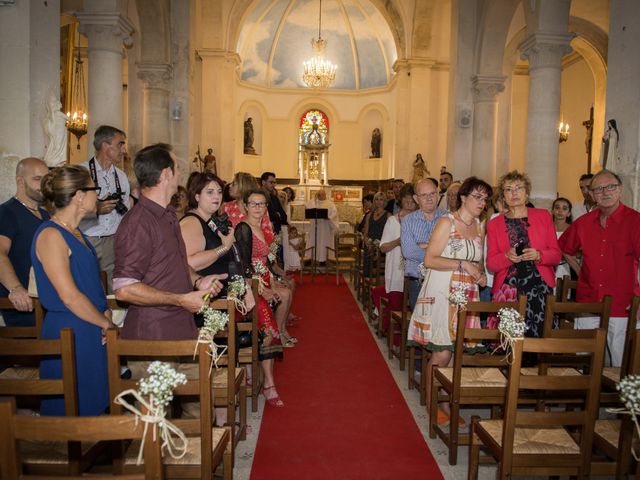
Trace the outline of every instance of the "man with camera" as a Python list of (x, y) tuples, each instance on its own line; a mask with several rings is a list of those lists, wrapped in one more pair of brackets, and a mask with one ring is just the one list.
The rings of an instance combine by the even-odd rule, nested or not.
[(100, 269), (106, 272), (108, 277), (108, 291), (112, 292), (112, 275), (115, 260), (114, 253), (114, 236), (116, 232), (124, 214), (128, 211), (130, 187), (126, 174), (115, 165), (122, 163), (126, 150), (126, 135), (122, 130), (108, 125), (102, 125), (95, 131), (93, 143), (96, 152), (94, 157), (81, 165), (88, 169), (95, 184), (101, 188), (97, 205), (97, 213), (84, 219), (79, 227), (88, 237), (96, 251), (100, 265)]

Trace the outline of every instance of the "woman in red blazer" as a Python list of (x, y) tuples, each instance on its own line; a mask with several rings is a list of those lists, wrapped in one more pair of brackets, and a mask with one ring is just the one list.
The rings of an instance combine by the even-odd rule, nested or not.
[(525, 321), (527, 328), (525, 335), (532, 337), (542, 337), (546, 296), (552, 292), (555, 285), (555, 267), (560, 263), (561, 255), (552, 218), (547, 210), (526, 207), (532, 185), (527, 176), (516, 171), (511, 171), (500, 179), (498, 189), (506, 207), (505, 212), (491, 220), (487, 227), (487, 268), (494, 273), (492, 296), (493, 301), (515, 301), (519, 295), (527, 295), (527, 311)]

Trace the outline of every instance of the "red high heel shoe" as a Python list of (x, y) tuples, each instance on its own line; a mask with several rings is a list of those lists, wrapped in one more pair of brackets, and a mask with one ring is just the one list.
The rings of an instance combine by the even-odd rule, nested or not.
[(267, 403), (273, 407), (284, 407), (284, 403), (282, 401), (279, 396), (277, 396), (269, 398), (265, 395), (265, 391), (273, 389), (275, 389), (275, 385), (273, 385), (269, 387), (262, 387), (261, 392), (263, 396), (264, 396)]

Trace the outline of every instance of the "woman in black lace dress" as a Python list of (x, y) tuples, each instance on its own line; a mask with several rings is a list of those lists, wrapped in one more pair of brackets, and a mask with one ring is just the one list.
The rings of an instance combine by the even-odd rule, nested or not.
[(386, 199), (385, 193), (378, 192), (374, 195), (373, 202), (373, 208), (367, 215), (364, 221), (365, 225), (363, 235), (365, 244), (364, 273), (367, 278), (370, 274), (371, 262), (375, 249), (380, 247), (375, 245), (376, 241), (379, 244), (386, 222), (390, 215), (386, 209), (385, 211)]

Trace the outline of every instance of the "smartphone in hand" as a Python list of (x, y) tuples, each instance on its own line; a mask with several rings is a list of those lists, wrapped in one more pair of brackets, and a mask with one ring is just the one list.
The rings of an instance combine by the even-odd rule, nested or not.
[(521, 256), (525, 247), (524, 243), (523, 242), (519, 242), (515, 247), (515, 251), (516, 255)]

